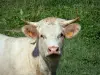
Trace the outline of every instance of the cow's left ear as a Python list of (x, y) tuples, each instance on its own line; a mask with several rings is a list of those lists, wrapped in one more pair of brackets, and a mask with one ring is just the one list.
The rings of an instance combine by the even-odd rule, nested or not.
[(26, 26), (22, 27), (22, 32), (27, 36), (33, 38), (35, 38), (39, 36), (39, 34), (35, 26), (31, 25), (24, 25)]
[(81, 27), (79, 24), (73, 23), (71, 24), (70, 24), (64, 27), (64, 34), (66, 38), (71, 38), (75, 36), (75, 34), (76, 36), (79, 31), (80, 31)]

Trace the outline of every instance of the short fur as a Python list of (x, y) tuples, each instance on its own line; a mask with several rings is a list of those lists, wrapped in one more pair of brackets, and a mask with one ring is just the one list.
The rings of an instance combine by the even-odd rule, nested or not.
[[(20, 37), (18, 38), (10, 37), (0, 34), (0, 75), (56, 75), (56, 70), (60, 59), (62, 48), (64, 36), (67, 38), (71, 38), (76, 35), (79, 31), (80, 29), (80, 25), (78, 24), (73, 24), (69, 25), (65, 24), (65, 23), (66, 23), (70, 24), (71, 22), (72, 21), (73, 23), (72, 19), (71, 21), (65, 22), (66, 21), (67, 20), (58, 18), (50, 17), (45, 19), (44, 19), (38, 22), (31, 22), (31, 25), (26, 25), (22, 27), (22, 29), (23, 33), (28, 37)], [(57, 47), (58, 49), (57, 51), (58, 55), (52, 54), (50, 55), (49, 51), (48, 53), (48, 48), (52, 48), (50, 47)], [(36, 42), (37, 39), (37, 37), (39, 42), (35, 43), (35, 45), (34, 42)], [(64, 22), (64, 24), (64, 25), (62, 25), (63, 23), (60, 22)], [(65, 27), (64, 26), (65, 25)]]

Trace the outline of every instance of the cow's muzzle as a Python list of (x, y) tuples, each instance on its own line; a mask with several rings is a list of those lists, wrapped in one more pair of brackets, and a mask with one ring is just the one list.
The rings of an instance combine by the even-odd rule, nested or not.
[(48, 53), (49, 55), (54, 54), (59, 54), (60, 52), (59, 51), (59, 47), (53, 46), (49, 47), (48, 48)]
[(50, 47), (48, 47), (48, 52), (47, 57), (57, 57), (61, 55), (59, 48), (60, 47), (52, 46)]

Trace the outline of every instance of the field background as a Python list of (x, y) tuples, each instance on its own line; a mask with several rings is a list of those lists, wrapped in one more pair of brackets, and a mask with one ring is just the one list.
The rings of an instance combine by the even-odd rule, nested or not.
[(38, 21), (44, 18), (53, 16), (67, 19), (72, 19), (78, 16), (80, 17), (80, 21), (78, 22), (81, 26), (82, 29), (81, 30), (78, 36), (77, 36), (72, 39), (65, 39), (64, 46), (63, 50), (64, 50), (63, 56), (62, 56), (59, 67), (57, 71), (57, 75), (100, 75), (100, 0), (0, 0), (0, 33), (5, 34), (11, 36), (19, 37), (20, 36), (24, 36), (23, 33), (10, 31), (8, 30), (16, 30), (14, 29), (20, 30), (20, 29), (24, 24), (20, 19), (22, 18), (27, 20), (34, 21)]

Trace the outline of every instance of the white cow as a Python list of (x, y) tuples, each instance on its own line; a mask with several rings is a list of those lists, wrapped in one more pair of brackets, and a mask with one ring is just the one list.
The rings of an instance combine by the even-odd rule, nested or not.
[(78, 20), (78, 18), (70, 20), (67, 20), (53, 17), (49, 17), (39, 21), (40, 22), (29, 22), (25, 21), (30, 25), (24, 25), (26, 26), (22, 27), (22, 32), (28, 37), (22, 37), (18, 38), (10, 37), (0, 34), (0, 75), (56, 75), (56, 71), (59, 60), (61, 55), (63, 40), (65, 38), (71, 38), (76, 35), (79, 31), (80, 29), (80, 25), (72, 22), (76, 22), (74, 21)]

